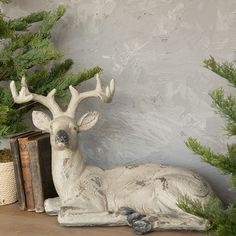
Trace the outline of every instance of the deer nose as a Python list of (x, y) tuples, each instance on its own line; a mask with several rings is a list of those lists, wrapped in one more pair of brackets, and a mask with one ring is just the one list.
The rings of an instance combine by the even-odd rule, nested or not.
[(63, 144), (67, 145), (69, 142), (69, 137), (67, 133), (63, 130), (59, 130), (56, 134), (55, 139), (56, 144), (62, 143)]

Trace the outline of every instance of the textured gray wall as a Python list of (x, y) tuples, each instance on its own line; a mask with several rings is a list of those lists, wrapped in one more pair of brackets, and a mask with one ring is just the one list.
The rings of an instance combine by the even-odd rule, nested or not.
[[(116, 93), (112, 104), (103, 104), (94, 100), (85, 101), (81, 106), (80, 112), (96, 109), (101, 113), (100, 119), (96, 127), (80, 135), (82, 153), (87, 158), (88, 162), (106, 168), (122, 164), (158, 162), (182, 166), (192, 169), (201, 174), (213, 185), (217, 193), (225, 200), (230, 200), (236, 195), (226, 189), (229, 187), (229, 180), (214, 168), (202, 162), (185, 147), (184, 142), (188, 136), (197, 137), (203, 143), (210, 146), (220, 152), (226, 150), (225, 142), (231, 142), (223, 134), (224, 120), (215, 114), (211, 106), (211, 101), (208, 95), (208, 91), (223, 85), (228, 92), (230, 89), (225, 81), (202, 67), (202, 61), (210, 55), (214, 55), (218, 60), (234, 60), (236, 55), (236, 0), (197, 0), (193, 1), (185, 0), (66, 0), (62, 1), (50, 0), (13, 0), (12, 4), (4, 7), (5, 13), (12, 16), (20, 16), (39, 9), (52, 9), (62, 2), (67, 5), (67, 13), (56, 27), (53, 36), (58, 48), (64, 51), (66, 57), (71, 57), (75, 62), (74, 70), (79, 70), (93, 66), (98, 65), (104, 68), (103, 78), (107, 82), (113, 77), (116, 82)], [(81, 87), (81, 91), (93, 88), (95, 84), (95, 80), (84, 83)]]

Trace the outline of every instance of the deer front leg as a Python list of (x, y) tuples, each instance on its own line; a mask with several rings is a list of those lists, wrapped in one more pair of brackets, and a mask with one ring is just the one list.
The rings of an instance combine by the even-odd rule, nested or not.
[(126, 215), (127, 219), (128, 225), (132, 227), (137, 234), (143, 234), (147, 233), (151, 231), (166, 231), (179, 230), (184, 231), (182, 230), (195, 231), (205, 231), (209, 225), (208, 221), (202, 218), (183, 212), (177, 212), (175, 211), (163, 213), (158, 211), (155, 215), (145, 215), (138, 212), (132, 209), (127, 207), (120, 208), (120, 214)]
[(54, 197), (56, 198), (49, 198), (44, 201), (44, 205), (45, 211), (48, 215), (58, 215), (58, 213), (60, 209), (60, 201), (59, 197)]
[(60, 225), (65, 226), (120, 226), (127, 225), (127, 217), (123, 215), (117, 215), (114, 213), (105, 212), (101, 212), (91, 213), (81, 212), (81, 209), (74, 207), (61, 207), (58, 216), (58, 221)]
[(135, 212), (130, 214), (127, 218), (129, 225), (133, 228), (136, 233), (141, 234), (148, 233), (146, 232), (153, 231), (167, 231), (178, 230), (185, 231), (183, 230), (192, 231), (206, 231), (209, 224), (210, 223), (206, 220), (187, 213), (174, 212), (164, 213), (158, 213), (155, 215), (151, 215), (145, 216), (139, 213)]
[(199, 231), (206, 231), (208, 226), (209, 226), (209, 222), (205, 219), (186, 213), (176, 212), (173, 212), (169, 213), (160, 213), (155, 216), (149, 216), (145, 217), (152, 225), (152, 229), (156, 231), (174, 230), (178, 230)]

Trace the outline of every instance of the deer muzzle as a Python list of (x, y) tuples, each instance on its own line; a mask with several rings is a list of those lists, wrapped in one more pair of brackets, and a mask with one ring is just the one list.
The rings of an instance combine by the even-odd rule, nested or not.
[(55, 138), (55, 142), (58, 146), (63, 147), (68, 145), (69, 141), (69, 137), (66, 131), (62, 130), (60, 130), (56, 133)]

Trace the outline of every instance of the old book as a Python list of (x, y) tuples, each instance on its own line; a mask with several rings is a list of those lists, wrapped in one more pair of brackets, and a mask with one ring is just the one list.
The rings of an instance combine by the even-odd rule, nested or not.
[(28, 135), (27, 136), (18, 138), (18, 142), (20, 155), (21, 165), (22, 169), (23, 183), (25, 194), (26, 203), (26, 207), (28, 211), (34, 211), (35, 207), (34, 205), (34, 201), (32, 185), (32, 180), (30, 167), (30, 163), (28, 149), (28, 140), (42, 133), (40, 131), (32, 134)]
[(15, 176), (16, 180), (17, 196), (17, 198), (20, 209), (25, 210), (26, 208), (26, 203), (24, 187), (22, 172), (21, 162), (20, 157), (18, 141), (18, 138), (27, 136), (35, 132), (33, 131), (28, 131), (26, 132), (12, 135), (8, 137), (10, 140), (10, 146), (13, 159)]
[(44, 200), (48, 198), (54, 197), (58, 196), (54, 186), (52, 177), (51, 168), (51, 155), (50, 134), (43, 134), (28, 141), (28, 150), (30, 162), (30, 166), (32, 179), (33, 195), (34, 197), (35, 211), (39, 213), (44, 211)]

